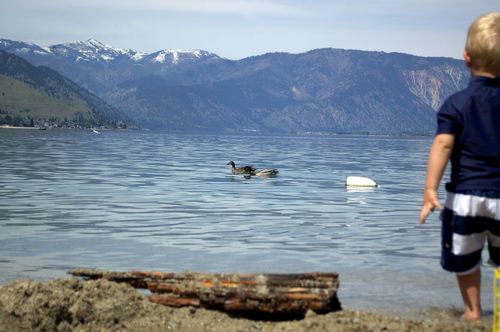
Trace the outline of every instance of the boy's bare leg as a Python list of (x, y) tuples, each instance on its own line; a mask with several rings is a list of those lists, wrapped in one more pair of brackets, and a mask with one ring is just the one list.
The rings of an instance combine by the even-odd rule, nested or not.
[(481, 308), (480, 297), (481, 271), (478, 269), (470, 274), (464, 275), (457, 275), (457, 279), (458, 283), (462, 296), (465, 307), (464, 315), (461, 317), (467, 320), (476, 320), (481, 318), (482, 310)]

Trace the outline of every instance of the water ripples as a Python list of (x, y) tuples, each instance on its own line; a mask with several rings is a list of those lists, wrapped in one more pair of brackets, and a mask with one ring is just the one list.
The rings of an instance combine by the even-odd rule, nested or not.
[[(429, 138), (407, 138), (350, 136), (316, 137), (285, 137), (186, 135), (133, 131), (103, 132), (99, 136), (85, 131), (29, 131), (1, 130), (0, 173), (0, 249), (2, 253), (0, 283), (20, 277), (49, 277), (62, 275), (72, 267), (85, 266), (124, 270), (137, 269), (267, 272), (339, 271), (346, 274), (356, 272), (351, 285), (364, 278), (360, 271), (378, 270), (405, 271), (408, 275), (441, 273), (438, 263), (439, 247), (439, 225), (435, 221), (423, 226), (417, 225)], [(277, 167), (281, 173), (275, 178), (249, 178), (230, 175), (228, 160), (234, 160), (239, 164), (253, 164), (259, 168)], [(343, 186), (347, 175), (369, 176), (380, 183), (380, 188), (349, 190)]]

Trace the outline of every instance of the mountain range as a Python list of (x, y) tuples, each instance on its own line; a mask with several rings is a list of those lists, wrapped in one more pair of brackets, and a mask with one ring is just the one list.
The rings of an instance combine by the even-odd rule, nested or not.
[(282, 53), (270, 53), (238, 60), (228, 60), (209, 52), (200, 50), (188, 51), (163, 50), (148, 54), (127, 49), (117, 49), (92, 40), (42, 47), (33, 44), (0, 39), (0, 49), (19, 56), (36, 65), (50, 67), (98, 96), (144, 128), (180, 131), (283, 133), (365, 133), (388, 134), (426, 134), (434, 131), (436, 111), (447, 96), (465, 87), (469, 79), (469, 73), (462, 61), (450, 58), (420, 57), (407, 54), (325, 48), (298, 54)]

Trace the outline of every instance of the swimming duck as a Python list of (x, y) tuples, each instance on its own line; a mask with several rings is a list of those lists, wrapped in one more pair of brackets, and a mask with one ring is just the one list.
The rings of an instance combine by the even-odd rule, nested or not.
[(270, 177), (275, 176), (278, 174), (278, 170), (277, 169), (269, 168), (268, 169), (264, 169), (251, 173), (251, 175), (265, 177)]
[(244, 174), (255, 175), (256, 170), (253, 166), (249, 166), (237, 167), (236, 166), (234, 161), (231, 161), (227, 163), (227, 165), (231, 165), (232, 169), (231, 168), (232, 174)]

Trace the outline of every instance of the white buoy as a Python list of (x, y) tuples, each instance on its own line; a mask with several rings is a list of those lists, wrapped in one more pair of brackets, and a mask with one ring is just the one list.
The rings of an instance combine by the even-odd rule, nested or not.
[(346, 186), (351, 187), (378, 187), (378, 184), (370, 178), (357, 176), (348, 176), (346, 180)]

